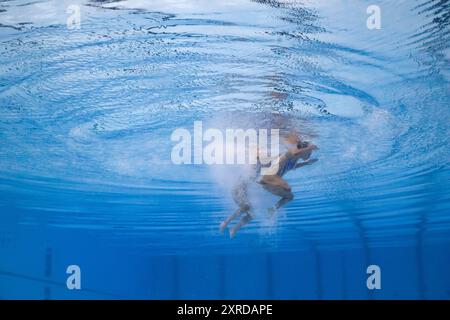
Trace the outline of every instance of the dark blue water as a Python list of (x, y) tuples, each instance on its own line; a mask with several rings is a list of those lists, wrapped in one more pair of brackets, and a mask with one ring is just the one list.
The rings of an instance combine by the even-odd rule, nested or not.
[[(60, 299), (65, 298), (158, 298), (421, 299), (450, 299), (449, 103), (450, 93), (450, 2), (437, 0), (375, 1), (381, 10), (381, 29), (369, 30), (366, 25), (368, 1), (226, 1), (41, 1), (0, 1), (0, 298)], [(192, 130), (194, 120), (216, 128), (255, 127), (269, 123), (274, 126), (279, 119), (306, 133), (320, 149), (316, 153), (319, 163), (285, 175), (296, 197), (271, 220), (264, 213), (277, 199), (255, 186), (252, 195), (256, 218), (232, 239), (219, 232), (219, 223), (236, 209), (230, 194), (237, 177), (236, 166), (176, 165), (171, 161), (171, 134), (177, 127)], [(378, 265), (381, 270), (381, 290), (369, 290), (366, 285), (368, 265)], [(82, 290), (67, 290), (68, 265), (80, 266)], [(77, 4), (80, 11), (80, 28), (67, 28), (68, 6)]]

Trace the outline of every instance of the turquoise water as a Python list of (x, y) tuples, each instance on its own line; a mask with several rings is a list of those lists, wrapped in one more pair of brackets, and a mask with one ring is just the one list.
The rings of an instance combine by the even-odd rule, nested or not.
[[(63, 298), (165, 298), (414, 299), (450, 299), (449, 104), (450, 90), (449, 1), (375, 1), (381, 10), (381, 30), (366, 27), (368, 1), (205, 1), (184, 0), (162, 1), (70, 1), (0, 1), (0, 298), (58, 299)], [(218, 224), (236, 209), (230, 194), (239, 172), (235, 166), (175, 165), (171, 159), (171, 133), (178, 128), (193, 129), (194, 121), (203, 121), (205, 128), (277, 127), (281, 121), (301, 130), (319, 147), (316, 164), (285, 175), (296, 197), (270, 221), (264, 212), (277, 200), (254, 185), (251, 198), (255, 206), (255, 219), (232, 239), (219, 232)], [(66, 289), (67, 266), (76, 264), (82, 269), (82, 290)], [(368, 290), (366, 268), (373, 263), (381, 268), (382, 290)], [(68, 6), (77, 4), (80, 11), (80, 28), (67, 28)]]

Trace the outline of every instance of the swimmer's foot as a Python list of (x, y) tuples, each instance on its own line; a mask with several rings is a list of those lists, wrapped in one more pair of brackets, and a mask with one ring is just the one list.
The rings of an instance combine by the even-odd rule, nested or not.
[(227, 226), (228, 225), (226, 221), (222, 221), (220, 224), (220, 232), (223, 233), (224, 233), (224, 231)]
[(249, 223), (253, 218), (251, 214), (247, 213), (248, 214), (245, 214), (235, 226), (229, 230), (230, 238), (233, 238), (238, 230), (239, 230), (245, 225)]

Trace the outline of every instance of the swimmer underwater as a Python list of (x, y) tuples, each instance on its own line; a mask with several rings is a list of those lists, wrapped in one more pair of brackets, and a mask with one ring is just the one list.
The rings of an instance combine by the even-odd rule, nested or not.
[[(288, 172), (307, 165), (311, 165), (319, 160), (310, 158), (313, 151), (319, 149), (315, 145), (306, 141), (302, 142), (298, 135), (291, 133), (285, 139), (285, 143), (295, 146), (271, 160), (267, 167), (264, 165), (261, 171), (261, 164), (258, 160), (257, 170), (257, 174), (254, 180), (262, 186), (266, 191), (282, 198), (273, 207), (268, 209), (269, 217), (273, 217), (277, 210), (289, 202), (294, 198), (291, 187), (283, 177)], [(233, 191), (233, 199), (238, 206), (238, 209), (224, 221), (220, 225), (220, 229), (222, 233), (234, 219), (241, 216), (240, 220), (234, 227), (230, 228), (229, 233), (230, 237), (234, 237), (237, 231), (253, 219), (251, 212), (253, 208), (248, 200), (248, 186), (252, 183), (252, 179), (240, 179)], [(299, 163), (300, 158), (304, 161)]]

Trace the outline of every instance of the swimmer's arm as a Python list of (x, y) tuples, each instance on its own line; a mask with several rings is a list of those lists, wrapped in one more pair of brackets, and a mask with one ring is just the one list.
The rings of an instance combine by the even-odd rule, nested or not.
[(295, 167), (295, 169), (297, 169), (304, 166), (313, 164), (314, 163), (318, 161), (318, 159), (316, 158), (314, 159), (309, 159), (300, 163), (298, 163)]
[(308, 146), (308, 147), (300, 149), (294, 148), (290, 149), (288, 152), (290, 156), (301, 156), (307, 153), (318, 149), (315, 145), (312, 144)]

